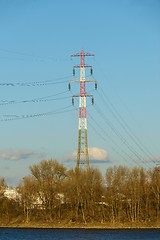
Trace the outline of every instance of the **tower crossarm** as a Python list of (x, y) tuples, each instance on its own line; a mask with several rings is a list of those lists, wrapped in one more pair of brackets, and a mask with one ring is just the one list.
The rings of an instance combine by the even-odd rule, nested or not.
[[(85, 82), (98, 82), (96, 80), (90, 79), (85, 79)], [(78, 82), (79, 84), (80, 80), (81, 79), (74, 79), (69, 81), (70, 82)]]
[[(94, 97), (92, 96), (94, 95), (85, 93), (85, 95), (82, 96), (86, 97)], [(72, 96), (73, 98), (76, 97), (80, 97), (83, 95), (77, 94), (76, 94)]]
[(82, 50), (80, 53), (72, 54), (71, 53), (71, 57), (74, 57), (81, 56), (79, 57), (84, 56), (95, 56), (95, 55), (90, 53), (86, 53)]
[[(92, 66), (91, 65), (87, 65), (85, 64), (84, 63), (83, 68), (92, 68)], [(75, 65), (75, 66), (72, 67), (74, 68), (81, 68), (83, 66), (79, 65)]]

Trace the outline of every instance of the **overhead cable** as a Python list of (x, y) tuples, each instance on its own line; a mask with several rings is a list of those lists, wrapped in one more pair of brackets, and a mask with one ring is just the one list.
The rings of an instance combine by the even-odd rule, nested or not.
[(139, 139), (133, 132), (127, 123), (121, 115), (114, 106), (110, 100), (106, 95), (101, 87), (99, 85), (99, 88), (101, 91), (104, 97), (106, 98), (109, 103), (109, 105), (103, 97), (103, 100), (107, 106), (109, 110), (112, 114), (123, 129), (132, 140), (137, 147), (146, 155), (149, 159), (153, 157), (153, 156), (149, 151), (143, 144)]
[[(68, 109), (69, 108), (72, 106), (70, 104), (69, 106), (57, 109), (52, 111), (41, 113), (32, 114), (20, 115), (3, 115), (4, 119), (0, 119), (0, 122), (11, 121), (24, 119), (37, 117), (50, 116), (48, 115), (60, 114), (68, 112), (74, 111), (72, 107), (72, 109)], [(68, 110), (66, 110), (67, 108)]]
[(54, 97), (65, 93), (69, 91), (63, 91), (63, 92), (55, 94), (54, 94), (47, 96), (39, 98), (32, 99), (26, 100), (17, 101), (15, 100), (1, 100), (0, 102), (0, 106), (2, 106), (12, 104), (27, 103), (33, 103), (46, 102), (60, 100), (70, 98), (69, 96), (64, 97), (52, 98), (50, 97)]
[(37, 81), (31, 82), (19, 82), (13, 83), (15, 82), (11, 82), (5, 83), (7, 82), (0, 83), (0, 87), (4, 86), (11, 87), (23, 87), (38, 86), (44, 86), (51, 85), (60, 84), (68, 82), (67, 80), (61, 81), (59, 80), (67, 79), (71, 77), (69, 76), (66, 77), (58, 78), (50, 80)]

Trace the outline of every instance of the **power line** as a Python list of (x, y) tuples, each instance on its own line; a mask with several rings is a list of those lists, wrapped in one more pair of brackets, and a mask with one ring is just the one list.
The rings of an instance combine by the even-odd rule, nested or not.
[[(96, 110), (102, 118), (104, 121), (110, 128), (114, 133), (121, 141), (127, 148), (136, 158), (142, 162), (144, 162), (144, 160), (141, 156), (128, 142), (125, 138), (114, 126), (106, 117), (104, 113), (100, 110), (100, 108), (96, 106), (95, 108)], [(146, 164), (147, 166), (147, 163)]]
[[(60, 114), (68, 112), (74, 111), (72, 107), (72, 109), (68, 109), (69, 108), (72, 106), (70, 105), (68, 106), (54, 110), (47, 112), (33, 114), (19, 115), (3, 115), (4, 119), (0, 119), (0, 122), (4, 122), (9, 121), (19, 120), (31, 118), (38, 117), (48, 116), (56, 114)], [(68, 110), (66, 110), (67, 108)]]
[(66, 76), (66, 77), (59, 78), (48, 80), (39, 81), (29, 82), (19, 82), (13, 83), (15, 82), (5, 83), (7, 82), (0, 83), (1, 88), (3, 86), (4, 86), (7, 87), (5, 86), (10, 87), (23, 87), (38, 86), (44, 86), (51, 85), (60, 84), (68, 82), (67, 80), (61, 81), (60, 80), (66, 79), (70, 78), (70, 76)]
[(46, 102), (60, 100), (70, 98), (69, 96), (56, 98), (50, 98), (53, 97), (69, 92), (67, 91), (63, 91), (63, 92), (55, 94), (54, 94), (47, 96), (39, 98), (36, 98), (28, 100), (20, 100), (22, 101), (10, 100), (11, 101), (7, 100), (1, 100), (0, 102), (0, 106), (2, 106), (12, 104), (20, 104), (31, 103), (35, 103)]
[[(123, 129), (127, 134), (134, 143), (140, 150), (141, 152), (147, 156), (147, 160), (149, 157), (149, 161), (150, 161), (155, 164), (154, 160), (154, 155), (142, 142), (135, 134), (124, 119), (121, 115), (117, 110), (109, 98), (105, 93), (103, 89), (100, 86), (99, 88), (103, 95), (107, 100), (110, 106), (110, 110), (111, 110), (113, 114), (113, 111), (115, 116), (116, 114), (116, 118), (119, 119), (119, 123)], [(106, 75), (99, 63), (97, 63), (97, 67), (99, 65), (100, 70), (103, 74), (106, 79)], [(116, 91), (116, 96), (119, 96), (119, 99), (122, 101), (121, 97), (120, 97), (118, 92)], [(130, 114), (131, 114), (130, 112), (124, 103), (123, 101), (123, 104), (128, 112)], [(143, 130), (142, 127), (141, 125), (141, 130)], [(108, 77), (107, 80), (108, 81), (109, 81)], [(110, 82), (111, 84), (113, 83), (111, 82)], [(116, 90), (115, 88), (113, 89)], [(123, 128), (122, 126), (123, 124)], [(108, 104), (107, 105), (108, 107)], [(133, 119), (133, 116), (132, 117)]]
[[(129, 159), (130, 159), (134, 162), (140, 166), (138, 162), (130, 155), (121, 148), (120, 147), (113, 139), (104, 129), (95, 119), (95, 118), (92, 117), (90, 113), (87, 114), (91, 117), (90, 118), (103, 133), (105, 135), (105, 139), (96, 129), (97, 128), (92, 127), (94, 126), (92, 124), (91, 126), (93, 129), (101, 138), (103, 140), (106, 142), (106, 136), (109, 140), (108, 142), (107, 140), (107, 143), (111, 146), (112, 150), (116, 153), (123, 159), (127, 162), (129, 162)], [(113, 146), (114, 144), (116, 147), (116, 148)], [(118, 148), (119, 150), (119, 151), (117, 150)], [(112, 141), (112, 145), (111, 143)], [(127, 156), (128, 158), (126, 158)]]
[(107, 103), (105, 99), (103, 97), (103, 100), (107, 106), (109, 110), (115, 118), (122, 128), (132, 140), (137, 147), (148, 157), (151, 158), (153, 157), (152, 153), (150, 153), (150, 152), (143, 144), (133, 132), (127, 123), (124, 119), (120, 114), (112, 103), (111, 101), (106, 95), (101, 87), (98, 88), (101, 90), (101, 91), (104, 97), (107, 99), (108, 103)]
[[(61, 61), (68, 60), (68, 57), (64, 58), (58, 58), (46, 57), (38, 55), (30, 54), (14, 50), (6, 49), (4, 49), (0, 48), (0, 52), (6, 53), (9, 54), (16, 55), (28, 58), (34, 59), (34, 61), (47, 61), (45, 60), (50, 61), (56, 62)], [(4, 56), (0, 56), (2, 59), (3, 57)], [(5, 56), (4, 58), (6, 58)]]

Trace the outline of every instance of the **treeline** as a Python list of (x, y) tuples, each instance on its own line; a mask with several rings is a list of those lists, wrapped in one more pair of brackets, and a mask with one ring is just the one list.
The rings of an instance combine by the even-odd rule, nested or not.
[(112, 167), (107, 169), (104, 177), (99, 170), (91, 167), (87, 169), (73, 169), (67, 170), (64, 165), (60, 164), (55, 160), (43, 160), (37, 165), (30, 166), (30, 176), (23, 177), (21, 184), (16, 189), (18, 193), (16, 199), (10, 199), (4, 196), (4, 192), (7, 186), (3, 178), (0, 181), (0, 216), (1, 222), (5, 221), (9, 222), (14, 220), (21, 222), (37, 221), (52, 222), (95, 223), (124, 223), (128, 222), (135, 223), (154, 223), (160, 221), (160, 167), (149, 170), (137, 167), (133, 168), (129, 168), (124, 166)]

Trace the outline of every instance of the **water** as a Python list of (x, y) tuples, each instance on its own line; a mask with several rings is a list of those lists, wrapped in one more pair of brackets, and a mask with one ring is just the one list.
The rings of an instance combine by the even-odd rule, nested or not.
[(160, 229), (155, 229), (149, 230), (151, 229), (139, 230), (109, 230), (101, 229), (103, 230), (97, 229), (18, 229), (4, 228), (0, 228), (0, 240), (160, 240)]

